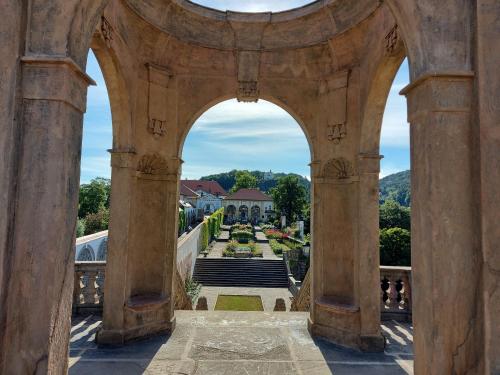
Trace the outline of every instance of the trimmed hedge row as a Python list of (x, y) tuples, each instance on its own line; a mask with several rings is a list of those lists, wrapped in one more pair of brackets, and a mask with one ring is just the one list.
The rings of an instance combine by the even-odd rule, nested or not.
[(207, 248), (211, 240), (218, 236), (220, 233), (220, 229), (223, 222), (224, 214), (224, 209), (220, 208), (207, 218), (202, 224), (202, 251)]

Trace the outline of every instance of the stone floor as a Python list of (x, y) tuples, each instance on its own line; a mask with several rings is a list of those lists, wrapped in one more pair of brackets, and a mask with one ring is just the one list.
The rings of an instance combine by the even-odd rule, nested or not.
[(240, 287), (229, 287), (207, 286), (203, 286), (200, 292), (199, 296), (203, 296), (207, 298), (208, 309), (213, 311), (219, 294), (226, 295), (256, 295), (261, 296), (264, 310), (270, 312), (274, 309), (276, 298), (283, 298), (289, 312), (291, 303), (290, 298), (293, 296), (287, 288), (262, 288)]
[(151, 374), (190, 374), (233, 375), (266, 374), (270, 375), (289, 374), (319, 375), (326, 374), (342, 375), (347, 374), (412, 374), (413, 359), (412, 350), (412, 326), (391, 322), (383, 325), (383, 331), (387, 338), (387, 347), (385, 353), (367, 354), (339, 347), (321, 339), (311, 339), (306, 327), (307, 313), (295, 313), (188, 311), (178, 311), (177, 315), (177, 325), (172, 335), (158, 336), (147, 340), (135, 342), (118, 348), (98, 348), (94, 343), (95, 332), (100, 323), (99, 317), (91, 316), (74, 320), (71, 335), (69, 373), (73, 375), (94, 374), (120, 375)]

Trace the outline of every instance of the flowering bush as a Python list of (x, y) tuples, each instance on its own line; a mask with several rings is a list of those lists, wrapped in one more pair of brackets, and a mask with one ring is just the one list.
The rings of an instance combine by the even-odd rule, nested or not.
[(285, 236), (287, 237), (285, 234), (278, 230), (274, 229), (266, 229), (268, 230), (264, 230), (264, 233), (268, 239), (281, 239)]

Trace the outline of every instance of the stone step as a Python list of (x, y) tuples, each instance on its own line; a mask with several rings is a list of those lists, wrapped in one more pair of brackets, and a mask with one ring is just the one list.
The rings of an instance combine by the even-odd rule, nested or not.
[(248, 259), (232, 258), (197, 258), (195, 266), (193, 279), (203, 285), (212, 286), (238, 286), (261, 287), (288, 287), (288, 278), (285, 263), (281, 260)]

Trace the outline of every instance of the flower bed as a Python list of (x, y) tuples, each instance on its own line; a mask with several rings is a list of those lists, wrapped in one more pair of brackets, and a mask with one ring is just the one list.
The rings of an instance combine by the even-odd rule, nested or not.
[(268, 229), (264, 230), (264, 233), (269, 240), (275, 239), (273, 240), (285, 238), (283, 237), (287, 236), (282, 232), (278, 230), (274, 229)]
[(271, 239), (269, 242), (269, 244), (275, 255), (282, 255), (284, 251), (285, 252), (290, 250), (290, 248), (286, 246), (286, 245), (279, 242), (275, 239)]
[(223, 252), (223, 257), (262, 257), (262, 250), (257, 246), (255, 242), (251, 241), (248, 243), (243, 244), (238, 242), (234, 240), (230, 240), (228, 244)]
[(231, 239), (235, 240), (241, 243), (246, 243), (250, 241), (254, 240), (254, 233), (250, 231), (242, 230), (235, 230), (231, 232)]

